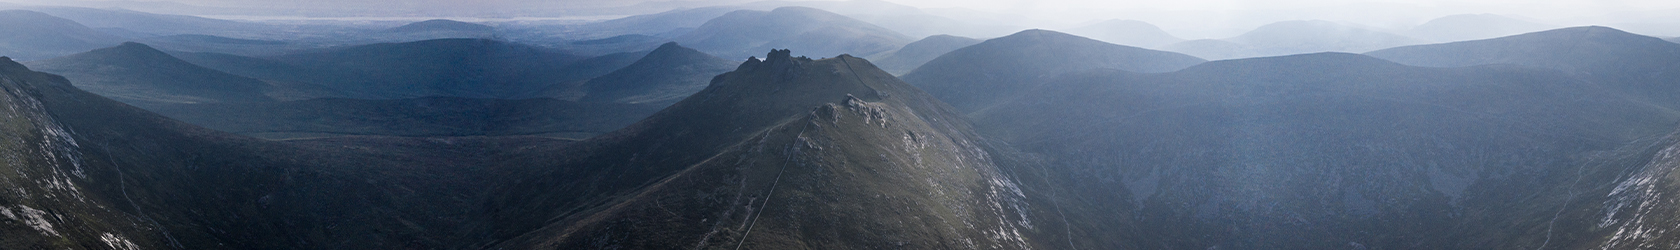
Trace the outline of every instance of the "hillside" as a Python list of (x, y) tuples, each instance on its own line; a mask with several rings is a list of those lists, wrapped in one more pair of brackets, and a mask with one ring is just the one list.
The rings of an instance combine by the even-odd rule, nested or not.
[(1487, 39), (1553, 29), (1554, 27), (1493, 14), (1463, 14), (1436, 18), (1415, 27), (1405, 33), (1409, 36), (1440, 43), (1462, 41)]
[(288, 91), (256, 79), (238, 76), (194, 65), (142, 44), (136, 43), (125, 43), (115, 47), (105, 48), (63, 57), (28, 63), (37, 70), (63, 75), (81, 89), (132, 105), (150, 108), (165, 104), (182, 103), (216, 103), (271, 102), (276, 100), (265, 93)]
[(111, 46), (120, 42), (120, 38), (97, 31), (72, 21), (38, 12), (23, 10), (2, 10), (0, 14), (0, 22), (8, 25), (0, 25), (0, 55), (23, 60), (39, 60), (78, 53), (93, 49)]
[(506, 226), (494, 238), (506, 239), (491, 247), (524, 248), (651, 248), (674, 245), (719, 248), (781, 249), (807, 247), (831, 249), (897, 246), (909, 248), (946, 248), (975, 247), (1017, 249), (1033, 247), (1028, 220), (1024, 197), (988, 154), (989, 144), (970, 130), (959, 114), (866, 61), (848, 56), (819, 60), (791, 57), (788, 51), (778, 49), (761, 61), (753, 59), (721, 77), (706, 89), (626, 129), (578, 143), (580, 151), (567, 158), (533, 159), (520, 165), (547, 166), (497, 190), (495, 223)]
[(1090, 38), (1110, 43), (1145, 48), (1155, 48), (1184, 41), (1185, 40), (1174, 36), (1154, 25), (1143, 21), (1131, 20), (1110, 19), (1066, 30), (1067, 33)]
[(491, 136), (534, 135), (568, 138), (585, 138), (619, 129), (652, 114), (664, 106), (647, 104), (583, 103), (544, 98), (514, 100), (447, 97), (427, 97), (414, 99), (370, 100), (329, 98), (263, 103), (228, 103), (159, 105), (151, 110), (178, 120), (221, 131), (268, 139), (283, 139), (348, 136), (353, 135), (397, 136)]
[(1062, 197), (1079, 203), (1064, 206), (1080, 227), (1130, 236), (1088, 240), (1094, 249), (1163, 245), (1173, 248), (1339, 248), (1354, 244), (1375, 249), (1398, 248), (1473, 249), (1536, 247), (1546, 242), (1569, 250), (1596, 240), (1607, 231), (1587, 224), (1598, 219), (1590, 214), (1557, 214), (1560, 209), (1573, 209), (1610, 191), (1600, 188), (1634, 165), (1610, 163), (1618, 159), (1612, 151), (1667, 133), (1680, 118), (1680, 112), (1653, 106), (1559, 72), (1503, 66), (1455, 68), (1410, 67), (1361, 55), (1325, 53), (1211, 62), (1173, 73), (1146, 74), (1100, 69), (1060, 75), (1025, 96), (973, 117), (982, 132), (1045, 158)]
[(386, 29), (385, 32), (400, 33), (440, 32), (493, 32), (496, 28), (484, 25), (444, 19), (429, 20), (411, 23), (394, 28)]
[(782, 7), (770, 11), (738, 10), (708, 21), (694, 30), (675, 38), (677, 42), (710, 54), (733, 60), (741, 59), (774, 49), (790, 49), (811, 56), (848, 54), (867, 56), (896, 49), (910, 42), (910, 38), (893, 31), (865, 22), (817, 9), (801, 7)]
[(1274, 56), (1324, 52), (1337, 52), (1360, 53), (1401, 46), (1427, 43), (1414, 38), (1319, 20), (1309, 21), (1285, 21), (1265, 25), (1238, 36), (1221, 40), (1228, 43), (1201, 41), (1188, 41), (1159, 47), (1164, 50), (1178, 52), (1212, 60)]
[(314, 248), (451, 248), (474, 240), (466, 230), (484, 219), (474, 209), (486, 186), (498, 177), (499, 170), (471, 166), (486, 166), (479, 158), (516, 150), (550, 147), (544, 142), (460, 143), (474, 147), (457, 151), (422, 149), (401, 152), (405, 157), (361, 153), (354, 148), (328, 148), (264, 141), (204, 129), (174, 121), (72, 87), (64, 78), (31, 71), (7, 58), (0, 58), (0, 105), (10, 108), (0, 110), (0, 153), (8, 162), (0, 165), (0, 232), (0, 245), (29, 249), (86, 248), (283, 249)]
[(1671, 108), (1680, 109), (1680, 90), (1671, 86), (1680, 79), (1680, 45), (1656, 38), (1639, 35), (1605, 27), (1592, 26), (1566, 28), (1491, 39), (1440, 44), (1412, 46), (1369, 52), (1368, 55), (1410, 65), (1437, 67), (1455, 67), (1477, 65), (1506, 64), (1559, 70), (1587, 80), (1602, 83), (1631, 95), (1644, 97), (1646, 101)]
[(733, 69), (737, 62), (720, 58), (692, 49), (683, 47), (673, 42), (664, 44), (627, 66), (587, 81), (580, 88), (584, 95), (579, 101), (637, 104), (669, 105), (705, 88), (713, 77)]
[(884, 70), (896, 75), (902, 75), (946, 53), (965, 47), (980, 43), (982, 40), (964, 37), (945, 35), (933, 35), (908, 44), (897, 50), (879, 57), (875, 62)]
[(944, 54), (904, 75), (903, 79), (965, 113), (978, 112), (1013, 98), (1020, 93), (1033, 88), (1042, 83), (1041, 78), (1068, 72), (1098, 68), (1110, 68), (1138, 72), (1166, 72), (1178, 70), (1204, 61), (1187, 55), (1111, 44), (1086, 38), (1045, 30), (1027, 30), (1009, 36), (993, 39)]

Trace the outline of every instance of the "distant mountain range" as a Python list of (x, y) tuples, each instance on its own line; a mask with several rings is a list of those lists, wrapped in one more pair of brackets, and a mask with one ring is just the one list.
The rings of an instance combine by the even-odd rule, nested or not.
[(1063, 73), (1098, 68), (1109, 68), (1140, 72), (1171, 72), (1204, 62), (1204, 60), (1186, 55), (1113, 44), (1047, 30), (1027, 30), (1009, 36), (992, 39), (947, 53), (904, 75), (903, 79), (923, 89), (964, 113), (980, 112), (1005, 102), (1042, 83), (1044, 78)]
[(541, 97), (533, 94), (540, 90), (601, 75), (634, 62), (644, 53), (624, 53), (595, 57), (579, 56), (556, 50), (514, 43), (480, 39), (442, 39), (405, 43), (377, 44), (318, 50), (261, 58), (242, 57), (229, 55), (190, 53), (178, 55), (183, 59), (209, 68), (265, 80), (317, 84), (344, 93), (345, 97), (365, 99), (401, 99), (432, 96), (511, 99)]
[(1237, 37), (1215, 40), (1208, 39), (1186, 41), (1159, 47), (1163, 50), (1178, 52), (1212, 60), (1287, 55), (1322, 52), (1340, 52), (1359, 53), (1388, 48), (1426, 43), (1425, 41), (1399, 35), (1339, 24), (1327, 21), (1312, 20), (1314, 21), (1286, 21), (1265, 25)]
[(1486, 39), (1547, 30), (1556, 27), (1493, 14), (1464, 14), (1462, 15), (1454, 15), (1433, 19), (1423, 24), (1414, 27), (1405, 33), (1409, 36), (1437, 42), (1451, 42)]
[[(125, 43), (115, 47), (100, 49), (74, 55), (29, 63), (35, 69), (64, 75), (79, 88), (129, 104), (144, 107), (178, 103), (217, 103), (274, 102), (277, 96), (286, 96), (290, 93), (311, 92), (307, 90), (291, 90), (256, 79), (234, 75), (202, 67), (183, 61), (143, 44)], [(328, 91), (315, 89), (322, 95), (333, 95)], [(267, 93), (276, 93), (272, 97)]]
[(910, 42), (910, 38), (893, 31), (858, 20), (816, 9), (800, 7), (782, 7), (768, 12), (747, 10), (734, 11), (712, 20), (688, 33), (675, 38), (676, 41), (699, 50), (731, 60), (738, 60), (774, 49), (792, 49), (808, 55), (825, 55), (852, 54), (858, 56), (868, 56), (893, 50)]
[(1086, 37), (1110, 43), (1145, 48), (1155, 48), (1185, 41), (1182, 39), (1174, 36), (1154, 25), (1149, 23), (1135, 20), (1128, 20), (1110, 19), (1066, 30), (1067, 33)]
[(121, 42), (120, 38), (97, 31), (72, 21), (38, 12), (23, 10), (2, 10), (0, 14), (0, 21), (7, 24), (0, 27), (0, 55), (6, 56), (22, 60), (39, 60), (82, 52), (93, 49), (115, 45)]
[(945, 35), (933, 35), (908, 44), (897, 50), (881, 56), (873, 61), (884, 70), (896, 75), (902, 75), (946, 53), (982, 42), (981, 40), (971, 38)]

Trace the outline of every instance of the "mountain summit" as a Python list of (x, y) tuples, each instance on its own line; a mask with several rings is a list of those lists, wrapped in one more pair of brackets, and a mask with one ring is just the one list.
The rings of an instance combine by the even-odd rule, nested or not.
[(500, 188), (489, 209), (498, 212), (496, 222), (508, 226), (495, 237), (513, 237), (493, 247), (524, 248), (653, 248), (673, 246), (712, 248), (789, 249), (794, 248), (850, 249), (892, 246), (923, 248), (1027, 248), (1031, 241), (1020, 233), (1033, 226), (1022, 217), (1025, 199), (990, 157), (990, 144), (972, 132), (963, 118), (938, 101), (859, 58), (845, 55), (819, 60), (791, 56), (788, 50), (775, 50), (763, 60), (753, 58), (713, 80), (707, 88), (637, 124), (583, 143), (570, 159), (516, 163), (540, 167), (513, 184)]

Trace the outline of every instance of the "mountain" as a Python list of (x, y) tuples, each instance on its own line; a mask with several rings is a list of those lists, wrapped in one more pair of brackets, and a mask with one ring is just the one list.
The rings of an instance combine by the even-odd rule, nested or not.
[(801, 7), (782, 7), (767, 12), (763, 11), (744, 10), (734, 11), (709, 21), (692, 31), (676, 38), (676, 41), (704, 52), (728, 59), (746, 58), (762, 51), (785, 48), (813, 55), (834, 55), (843, 54), (870, 55), (894, 50), (908, 43), (910, 39), (896, 32), (858, 20), (817, 9)]
[(801, 248), (843, 249), (894, 246), (920, 248), (978, 247), (1018, 249), (1036, 246), (1030, 231), (1025, 198), (989, 156), (987, 142), (974, 133), (957, 112), (863, 60), (846, 55), (820, 60), (792, 57), (787, 50), (776, 50), (762, 60), (752, 59), (718, 78), (704, 90), (628, 128), (580, 142), (571, 157), (538, 159), (511, 164), (544, 166), (497, 190), (489, 205), (495, 208), (495, 248), (655, 248), (665, 246), (771, 249)]
[(273, 249), (324, 248), (456, 248), (475, 239), (468, 230), (484, 220), (475, 209), (489, 183), (495, 183), (504, 171), (473, 166), (488, 166), (481, 159), (515, 151), (556, 147), (555, 143), (523, 139), (516, 141), (437, 138), (411, 147), (386, 147), (375, 153), (352, 147), (328, 147), (266, 141), (209, 130), (174, 121), (75, 88), (63, 78), (33, 71), (7, 58), (0, 58), (0, 107), (0, 145), (0, 154), (9, 160), (0, 165), (0, 230), (0, 246), (22, 248)]
[(1190, 41), (1177, 43), (1161, 47), (1164, 50), (1177, 52), (1214, 60), (1299, 54), (1321, 52), (1340, 52), (1359, 53), (1388, 48), (1427, 43), (1414, 38), (1318, 20), (1309, 21), (1286, 21), (1265, 25), (1236, 37), (1221, 39), (1227, 43), (1204, 41)]
[(1606, 198), (1629, 173), (1644, 164), (1629, 163), (1654, 139), (1674, 130), (1680, 112), (1651, 104), (1558, 71), (1501, 65), (1450, 68), (1412, 67), (1355, 54), (1321, 53), (1209, 62), (1171, 73), (1145, 74), (1109, 69), (1095, 69), (1063, 74), (992, 109), (972, 116), (980, 132), (1041, 158), (1051, 185), (1021, 187), (1025, 190), (1049, 190), (1071, 224), (1080, 249), (1116, 249), (1146, 246), (1180, 249), (1368, 248), (1495, 249), (1551, 247), (1580, 250), (1609, 237), (1630, 220), (1604, 221)]
[(979, 112), (1010, 99), (1022, 92), (1033, 88), (1042, 83), (1041, 78), (1068, 72), (1097, 68), (1111, 68), (1137, 72), (1170, 72), (1204, 62), (1204, 60), (1181, 54), (1111, 44), (1086, 38), (1045, 30), (1027, 30), (1009, 36), (993, 39), (944, 54), (904, 75), (903, 79), (965, 113)]
[(1666, 39), (1665, 40), (1676, 43), (1680, 43), (1680, 37), (1674, 37)]
[(57, 6), (25, 7), (32, 10), (71, 20), (95, 28), (121, 30), (128, 33), (145, 34), (152, 36), (187, 34), (198, 34), (250, 38), (267, 38), (272, 39), (297, 38), (299, 29), (288, 28), (284, 26), (206, 18), (195, 16), (160, 14), (119, 9), (105, 9)]
[(1170, 34), (1156, 26), (1143, 21), (1111, 19), (1075, 28), (1067, 29), (1067, 33), (1086, 37), (1110, 43), (1145, 48), (1154, 48), (1185, 41)]
[(583, 103), (544, 98), (512, 100), (447, 97), (426, 97), (413, 99), (373, 100), (326, 98), (280, 102), (244, 103), (177, 104), (163, 105), (151, 109), (168, 117), (212, 129), (267, 139), (286, 139), (353, 136), (399, 136), (416, 137), (505, 136), (528, 135), (569, 138), (586, 138), (621, 128), (650, 115), (664, 106), (649, 104)]
[(1672, 108), (1680, 108), (1680, 90), (1671, 85), (1680, 81), (1680, 45), (1656, 38), (1629, 33), (1606, 27), (1591, 26), (1558, 29), (1492, 39), (1403, 47), (1370, 52), (1368, 55), (1410, 65), (1437, 67), (1455, 67), (1475, 65), (1508, 64), (1560, 70), (1588, 80), (1602, 83), (1631, 95), (1644, 97), (1647, 101)]
[(669, 105), (705, 88), (713, 77), (733, 69), (737, 62), (720, 58), (670, 42), (662, 45), (634, 63), (583, 83), (581, 89), (584, 94), (580, 100), (584, 102), (594, 102)]
[(1408, 36), (1439, 42), (1450, 42), (1487, 39), (1553, 29), (1554, 27), (1493, 14), (1462, 14), (1442, 17), (1434, 19), (1413, 28), (1407, 32)]
[(365, 99), (402, 99), (433, 96), (506, 99), (537, 98), (541, 90), (588, 79), (605, 74), (634, 62), (647, 52), (618, 53), (594, 57), (579, 56), (562, 51), (521, 44), (482, 39), (440, 39), (405, 43), (387, 43), (318, 50), (258, 58), (199, 53), (185, 53), (177, 56), (196, 64), (234, 74), (272, 81), (303, 83), (325, 86), (352, 98)]
[(125, 43), (115, 47), (105, 48), (63, 57), (29, 63), (30, 66), (42, 71), (62, 74), (75, 83), (76, 87), (129, 104), (149, 108), (172, 103), (214, 103), (269, 102), (277, 100), (268, 93), (284, 96), (288, 92), (308, 92), (308, 90), (290, 90), (256, 79), (234, 75), (198, 66), (181, 60), (143, 44), (135, 43)]
[(111, 46), (120, 42), (120, 38), (102, 33), (72, 21), (38, 12), (23, 10), (2, 10), (0, 14), (0, 21), (7, 24), (0, 27), (0, 54), (22, 60), (38, 60), (82, 52), (93, 49)]
[(964, 37), (945, 35), (933, 35), (908, 44), (899, 49), (880, 57), (876, 62), (882, 69), (897, 75), (902, 75), (946, 53), (982, 42), (981, 40)]

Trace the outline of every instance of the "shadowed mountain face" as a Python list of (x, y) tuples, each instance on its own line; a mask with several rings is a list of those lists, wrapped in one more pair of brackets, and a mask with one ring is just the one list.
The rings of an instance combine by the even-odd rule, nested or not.
[(1265, 25), (1239, 36), (1220, 40), (1196, 40), (1177, 43), (1161, 47), (1164, 50), (1178, 52), (1212, 60), (1286, 55), (1321, 52), (1338, 52), (1359, 53), (1388, 48), (1425, 43), (1424, 41), (1409, 37), (1343, 25), (1327, 21), (1314, 20), (1312, 21), (1286, 21)]
[(116, 44), (120, 42), (120, 38), (102, 33), (70, 20), (64, 19), (37, 12), (24, 10), (0, 10), (0, 22), (7, 25), (0, 25), (0, 56), (6, 56), (23, 60), (37, 60), (72, 54)]
[(1086, 38), (1045, 30), (1028, 30), (1004, 37), (993, 39), (944, 54), (905, 75), (904, 80), (911, 83), (955, 107), (958, 111), (968, 113), (977, 112), (1012, 99), (1024, 91), (1034, 88), (1044, 78), (1067, 72), (1098, 68), (1110, 68), (1138, 72), (1170, 72), (1204, 62), (1200, 59), (1186, 55), (1111, 44)]
[(238, 76), (194, 65), (142, 44), (134, 43), (125, 43), (120, 46), (95, 50), (74, 55), (29, 63), (35, 69), (65, 75), (79, 88), (129, 104), (148, 108), (163, 104), (184, 103), (270, 102), (276, 100), (265, 93), (272, 92), (286, 92), (260, 80)]
[(1029, 228), (1025, 198), (989, 155), (991, 146), (973, 132), (955, 111), (861, 59), (845, 56), (821, 60), (792, 57), (784, 50), (772, 52), (764, 61), (754, 59), (721, 76), (706, 89), (626, 129), (583, 142), (565, 158), (530, 158), (521, 165), (545, 166), (521, 180), (499, 188), (490, 206), (496, 207), (497, 238), (511, 237), (493, 247), (526, 248), (653, 248), (675, 246), (710, 248), (784, 249), (805, 247), (829, 249), (892, 247), (925, 248), (1025, 248), (1035, 243), (1023, 235)]
[(816, 9), (801, 7), (783, 7), (768, 12), (747, 10), (735, 11), (711, 20), (692, 31), (675, 39), (684, 45), (731, 60), (745, 58), (766, 50), (786, 48), (808, 55), (829, 55), (850, 54), (867, 56), (894, 50), (910, 42), (909, 38), (890, 30), (861, 21)]
[(1151, 24), (1142, 21), (1111, 19), (1080, 27), (1067, 30), (1068, 33), (1116, 44), (1146, 48), (1154, 48), (1184, 41)]
[(1486, 39), (1546, 30), (1553, 27), (1492, 14), (1467, 14), (1448, 16), (1434, 19), (1413, 28), (1407, 32), (1408, 36), (1439, 42), (1450, 42)]
[(1093, 70), (1061, 75), (1022, 97), (974, 117), (981, 131), (1046, 159), (1056, 197), (1071, 220), (1081, 249), (1110, 249), (1151, 246), (1185, 249), (1343, 248), (1353, 246), (1373, 248), (1492, 249), (1532, 248), (1545, 244), (1564, 249), (1580, 249), (1615, 231), (1591, 225), (1600, 218), (1580, 206), (1602, 200), (1622, 173), (1639, 165), (1617, 162), (1637, 158), (1640, 146), (1672, 129), (1680, 114), (1554, 71), (1501, 66), (1454, 68), (1409, 67), (1360, 55), (1330, 53), (1212, 62), (1168, 74), (1142, 74), (1113, 70)]
[(874, 62), (883, 69), (896, 75), (902, 75), (946, 53), (982, 42), (981, 40), (971, 38), (945, 35), (933, 35), (906, 45), (900, 49), (884, 55)]
[(599, 76), (627, 65), (641, 57), (644, 53), (621, 53), (588, 58), (548, 49), (513, 43), (479, 39), (441, 39), (407, 43), (366, 45), (262, 58), (254, 58), (215, 54), (191, 53), (179, 55), (183, 59), (209, 68), (265, 80), (322, 85), (342, 93), (347, 97), (367, 99), (398, 99), (434, 96), (510, 99), (544, 97), (538, 94), (543, 90)]
[(1475, 65), (1506, 64), (1559, 70), (1580, 78), (1599, 83), (1632, 95), (1645, 97), (1645, 101), (1680, 110), (1680, 88), (1675, 87), (1680, 79), (1680, 45), (1655, 38), (1633, 34), (1610, 28), (1593, 26), (1568, 28), (1483, 40), (1395, 48), (1367, 53), (1372, 56), (1410, 65), (1438, 67), (1454, 67)]
[(468, 146), (451, 151), (418, 146), (400, 153), (362, 153), (357, 148), (298, 145), (257, 140), (194, 127), (76, 89), (63, 78), (31, 71), (5, 58), (0, 58), (0, 116), (0, 156), (7, 160), (0, 167), (0, 208), (0, 245), (23, 248), (76, 248), (80, 247), (213, 249), (218, 248), (262, 249), (451, 247), (475, 240), (466, 231), (481, 220), (474, 203), (499, 172), (478, 161), (512, 150), (551, 147), (553, 143), (535, 142), (451, 140)]

